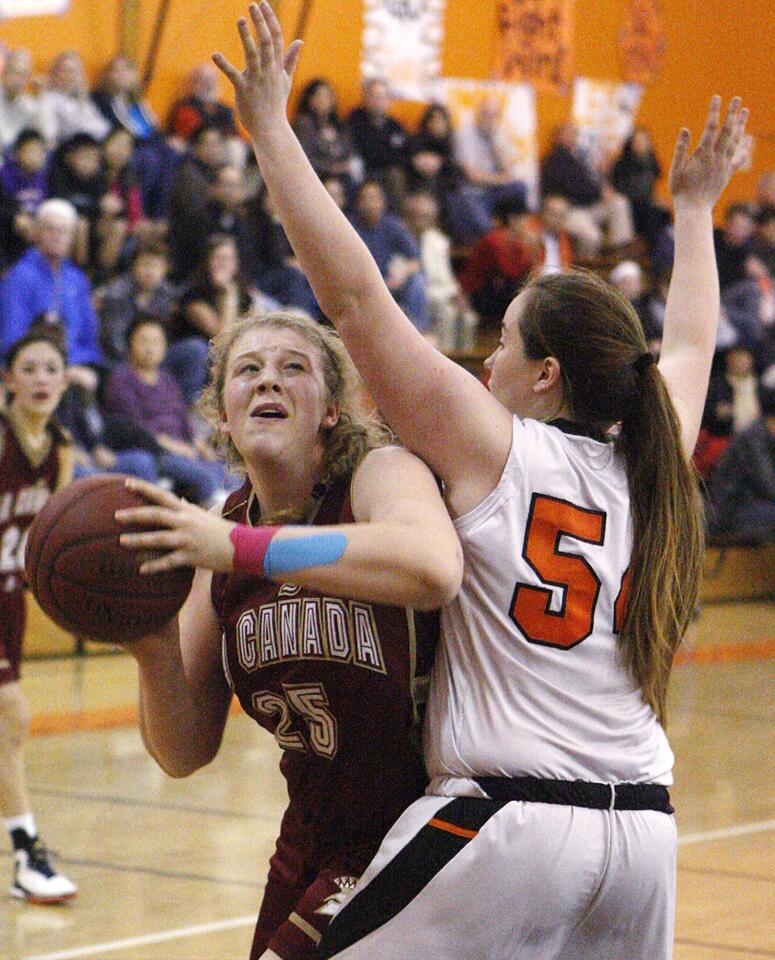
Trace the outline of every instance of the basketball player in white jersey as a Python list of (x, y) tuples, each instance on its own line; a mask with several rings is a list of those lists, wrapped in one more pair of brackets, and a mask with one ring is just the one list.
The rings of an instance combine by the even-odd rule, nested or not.
[(668, 794), (673, 757), (664, 732), (666, 690), (672, 659), (694, 606), (701, 564), (702, 522), (697, 487), (688, 461), (697, 436), (715, 342), (720, 297), (712, 241), (712, 208), (742, 156), (747, 113), (735, 97), (722, 124), (719, 98), (714, 97), (699, 146), (690, 154), (688, 130), (680, 132), (669, 179), (675, 206), (675, 261), (660, 361), (655, 366), (635, 312), (615, 291), (589, 274), (562, 274), (536, 279), (510, 304), (496, 352), (488, 360), (489, 390), (426, 343), (397, 307), (366, 250), (318, 181), (286, 121), (286, 101), (300, 45), (285, 46), (270, 4), (262, 1), (239, 26), (247, 67), (240, 73), (218, 54), (214, 60), (234, 85), (237, 104), (279, 216), (323, 310), (337, 327), (385, 418), (445, 482), (446, 500), (464, 549), (466, 568), (461, 594), (443, 613), (444, 636), (436, 661), (424, 742), (431, 787), (399, 820), (321, 943), (321, 956), (389, 960), (506, 960), (666, 960), (673, 950), (676, 831)]

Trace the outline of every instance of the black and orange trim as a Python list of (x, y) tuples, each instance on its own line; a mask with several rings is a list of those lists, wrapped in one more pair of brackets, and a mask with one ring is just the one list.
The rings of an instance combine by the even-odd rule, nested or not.
[(473, 840), (481, 829), (505, 804), (496, 801), (464, 797), (454, 799), (440, 809), (415, 836), (360, 893), (350, 900), (330, 924), (319, 946), (318, 957), (330, 958), (373, 932), (403, 910), (449, 862)]

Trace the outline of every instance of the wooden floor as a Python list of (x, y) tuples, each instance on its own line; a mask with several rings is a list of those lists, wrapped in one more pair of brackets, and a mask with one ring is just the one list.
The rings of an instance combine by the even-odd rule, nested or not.
[[(245, 960), (284, 796), (272, 740), (237, 712), (231, 717), (221, 754), (209, 768), (184, 781), (169, 780), (146, 755), (132, 721), (136, 687), (133, 664), (124, 654), (28, 662), (23, 682), (33, 708), (35, 733), (28, 747), (28, 767), (36, 815), (48, 845), (59, 852), (59, 863), (82, 889), (78, 899), (66, 907), (34, 907), (0, 896), (0, 959), (5, 960), (75, 960), (86, 957), (131, 960)], [(676, 783), (673, 793), (680, 829), (676, 960), (753, 960), (775, 956), (775, 779), (773, 737), (775, 674), (775, 606), (753, 602), (705, 606), (686, 644), (672, 684), (670, 737), (676, 754)], [(5, 845), (0, 850), (0, 877), (11, 877), (11, 857)]]

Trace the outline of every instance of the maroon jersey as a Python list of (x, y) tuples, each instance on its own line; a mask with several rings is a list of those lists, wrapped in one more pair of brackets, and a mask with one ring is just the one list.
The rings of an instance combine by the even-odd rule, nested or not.
[[(319, 863), (344, 849), (377, 843), (402, 812), (425, 790), (426, 776), (413, 734), (419, 718), (419, 691), (425, 691), (438, 633), (438, 616), (400, 608), (335, 597), (241, 573), (213, 575), (212, 598), (224, 632), (223, 655), (225, 675), (245, 711), (274, 736), (283, 751), (280, 768), (287, 781), (292, 814), (304, 828), (304, 842)], [(331, 485), (319, 502), (314, 525), (352, 523), (348, 477)], [(250, 523), (251, 492), (248, 484), (228, 498), (222, 515), (237, 522)]]
[(42, 461), (36, 465), (25, 450), (7, 418), (0, 413), (0, 683), (17, 679), (24, 626), (24, 555), (27, 533), (34, 517), (58, 485), (60, 476), (60, 450), (66, 440), (61, 430), (51, 423), (48, 428), (51, 438), (50, 449)]

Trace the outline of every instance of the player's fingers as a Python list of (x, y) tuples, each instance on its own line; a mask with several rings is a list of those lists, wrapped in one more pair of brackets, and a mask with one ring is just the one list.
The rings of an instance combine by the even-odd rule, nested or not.
[(679, 133), (676, 142), (669, 176), (671, 181), (675, 177), (682, 168), (684, 164), (688, 150), (690, 139), (690, 134), (688, 128), (682, 128)]
[(212, 55), (212, 59), (214, 63), (218, 68), (234, 86), (238, 85), (241, 75), (240, 73), (221, 53), (217, 52)]
[(270, 32), (261, 9), (257, 4), (251, 3), (249, 7), (250, 15), (259, 41), (260, 49), (260, 60), (262, 69), (268, 68), (271, 64), (274, 58), (274, 43)]
[(735, 172), (749, 164), (751, 160), (752, 149), (753, 145), (753, 137), (749, 135), (745, 135), (739, 144), (732, 159), (732, 170)]
[(131, 549), (169, 549), (180, 546), (180, 533), (175, 530), (156, 530), (151, 532), (141, 533), (129, 533), (121, 534), (119, 539), (121, 546)]
[(720, 118), (721, 99), (719, 95), (714, 95), (711, 100), (707, 120), (699, 145), (703, 149), (711, 149), (715, 141), (719, 126)]
[(134, 477), (129, 477), (125, 482), (126, 488), (137, 492), (150, 501), (167, 507), (174, 510), (179, 504), (179, 500), (173, 493), (147, 481)]
[(275, 59), (279, 63), (283, 63), (284, 57), (284, 43), (282, 29), (275, 13), (268, 0), (261, 0), (260, 5), (264, 18), (272, 39)]
[(718, 137), (717, 144), (719, 152), (726, 152), (730, 142), (737, 127), (737, 121), (741, 103), (741, 97), (734, 97), (730, 100), (724, 122)]
[(191, 560), (188, 554), (185, 550), (177, 550), (166, 554), (162, 557), (153, 560), (147, 561), (140, 565), (139, 572), (144, 575), (162, 572), (186, 566), (192, 566)]
[(286, 53), (284, 63), (284, 68), (289, 77), (293, 77), (303, 46), (303, 41), (299, 40), (294, 40)]
[(238, 31), (242, 45), (245, 54), (246, 64), (257, 63), (259, 58), (259, 52), (254, 38), (247, 20), (245, 17), (240, 17), (237, 22)]
[(136, 523), (141, 525), (171, 528), (178, 526), (181, 522), (181, 516), (179, 511), (165, 507), (158, 506), (124, 508), (115, 512), (114, 516), (117, 522), (124, 524)]

